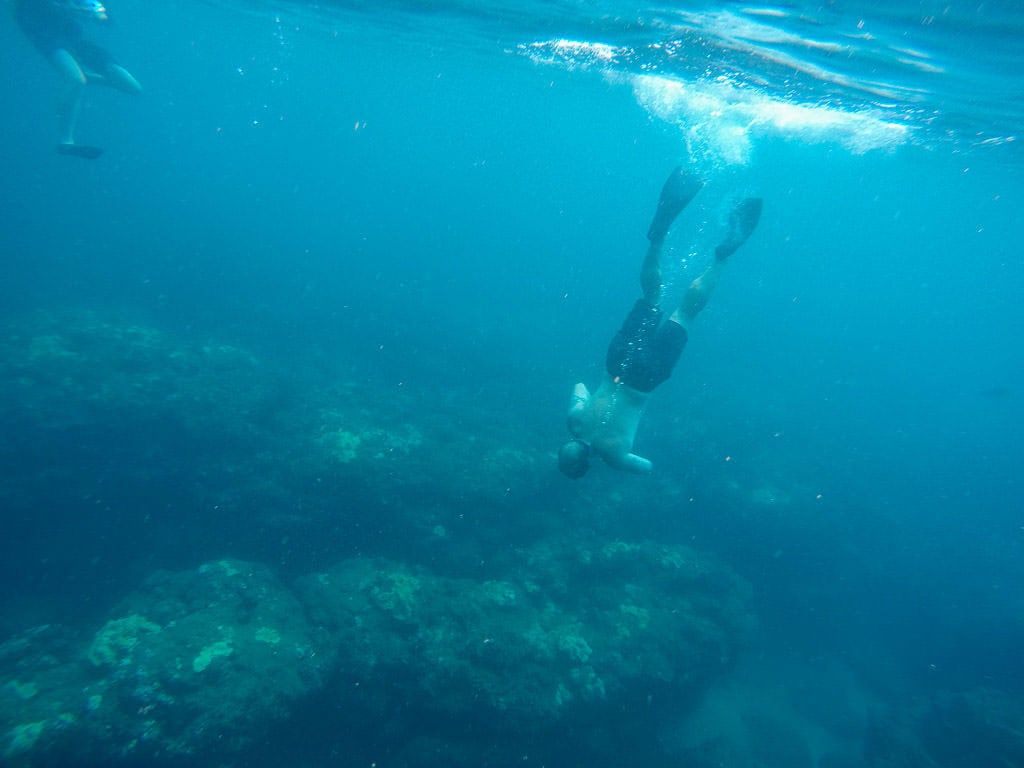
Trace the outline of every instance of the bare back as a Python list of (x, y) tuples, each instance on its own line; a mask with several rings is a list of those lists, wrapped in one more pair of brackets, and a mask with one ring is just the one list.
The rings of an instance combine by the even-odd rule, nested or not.
[(581, 383), (576, 386), (572, 405), (568, 415), (569, 431), (578, 439), (588, 443), (593, 451), (612, 467), (638, 473), (647, 473), (651, 471), (651, 462), (632, 453), (634, 440), (642, 415), (650, 396), (606, 375), (596, 392), (590, 394)]

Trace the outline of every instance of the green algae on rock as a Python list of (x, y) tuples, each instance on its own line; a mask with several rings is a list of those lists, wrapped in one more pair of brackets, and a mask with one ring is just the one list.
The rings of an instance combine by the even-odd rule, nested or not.
[[(233, 754), (258, 737), (261, 729), (287, 716), (288, 706), (319, 688), (331, 657), (323, 647), (323, 637), (308, 624), (302, 606), (264, 566), (225, 559), (183, 573), (156, 572), (122, 602), (111, 619), (95, 632), (84, 651), (63, 646), (56, 655), (41, 646), (45, 633), (15, 642), (0, 671), (0, 722), (14, 723), (6, 748), (31, 761), (89, 760), (112, 765), (129, 760), (157, 764), (199, 753), (220, 754), (228, 743)], [(19, 677), (9, 677), (8, 664), (19, 671)], [(37, 692), (27, 698), (16, 693), (33, 689)]]

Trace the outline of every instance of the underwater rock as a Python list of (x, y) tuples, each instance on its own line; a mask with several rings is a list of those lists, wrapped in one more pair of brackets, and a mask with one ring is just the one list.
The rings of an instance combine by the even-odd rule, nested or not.
[(30, 629), (0, 644), (0, 765), (32, 765), (31, 759), (65, 743), (77, 723), (82, 702), (81, 689), (90, 682), (87, 665), (73, 662), (79, 652), (81, 639), (66, 629), (55, 625), (46, 625)]
[[(290, 371), (285, 378), (245, 352), (86, 312), (29, 318), (0, 340), (0, 423), (9, 439), (0, 454), (33, 458), (0, 493), (30, 536), (11, 536), (31, 543), (0, 567), (13, 574), (48, 557), (51, 583), (117, 584), (158, 552), (163, 561), (201, 561), (231, 550), (253, 561), (270, 560), (304, 576), (289, 592), (264, 565), (216, 559), (193, 571), (155, 573), (82, 636), (48, 628), (0, 644), (0, 761), (126, 763), (227, 762), (247, 752), (268, 725), (339, 716), (414, 750), (417, 717), (430, 717), (434, 731), (424, 743), (461, 743), (469, 756), (488, 736), (545, 733), (569, 726), (595, 740), (628, 709), (640, 724), (653, 701), (684, 702), (727, 670), (752, 627), (750, 588), (732, 572), (695, 551), (647, 542), (615, 542), (577, 531), (645, 505), (660, 486), (638, 486), (621, 495), (599, 479), (588, 495), (570, 499), (542, 437), (492, 414), (490, 402), (434, 396)], [(55, 554), (53, 538), (37, 535), (57, 526), (74, 546)]]
[(337, 656), (337, 674), (365, 689), (401, 680), (402, 705), (459, 724), (471, 720), (499, 730), (536, 731), (595, 710), (614, 710), (635, 699), (646, 700), (670, 689), (675, 697), (696, 690), (726, 670), (752, 627), (749, 586), (725, 568), (686, 548), (618, 542), (588, 548), (575, 541), (548, 542), (517, 554), (518, 568), (506, 578), (480, 581), (442, 576), (420, 567), (380, 559), (358, 558), (344, 561), (328, 571), (299, 579), (297, 590), (314, 624), (326, 628)]
[(418, 716), (431, 717), (439, 732), (473, 723), (480, 733), (535, 734), (571, 724), (580, 727), (661, 695), (690, 697), (727, 669), (750, 628), (749, 587), (725, 568), (691, 550), (648, 543), (594, 542), (554, 539), (514, 553), (501, 577), (479, 580), (439, 575), (420, 566), (375, 558), (351, 558), (326, 571), (300, 578), (294, 595), (263, 565), (223, 559), (186, 572), (156, 572), (114, 609), (109, 620), (83, 638), (46, 626), (0, 644), (0, 762), (19, 764), (74, 762), (170, 764), (187, 759), (230, 759), (251, 750), (268, 727), (289, 721), (301, 707), (320, 698), (319, 712), (342, 712), (346, 722), (414, 722)]
[(992, 688), (979, 687), (968, 691), (937, 696), (921, 724), (920, 737), (924, 749), (936, 765), (953, 767), (966, 766), (1024, 766), (1024, 703), (1019, 694), (1012, 694)]
[(110, 665), (115, 666), (132, 663), (132, 653), (144, 636), (161, 630), (160, 626), (137, 614), (133, 614), (124, 617), (110, 620), (96, 633), (88, 653), (89, 660), (96, 666)]
[[(363, 380), (313, 374), (266, 361), (232, 344), (177, 334), (108, 312), (37, 312), (6, 325), (0, 335), (0, 423), (6, 437), (0, 455), (20, 468), (0, 490), (0, 497), (32, 541), (40, 506), (67, 517), (48, 524), (79, 526), (81, 507), (110, 506), (111, 525), (136, 546), (145, 542), (169, 559), (218, 557), (230, 539), (232, 552), (260, 561), (287, 536), (322, 547), (337, 541), (337, 552), (324, 554), (324, 563), (334, 562), (389, 527), (425, 537), (437, 526), (463, 521), (466, 507), (497, 528), (514, 508), (521, 528), (528, 499), (542, 496), (558, 478), (550, 455), (520, 427), (495, 420), (482, 403), (435, 400), (432, 395), (376, 386)], [(81, 548), (106, 562), (124, 563), (125, 552), (115, 539), (97, 536)], [(49, 537), (23, 555), (26, 565), (51, 556)], [(180, 510), (202, 510), (202, 521), (182, 527)], [(338, 526), (342, 535), (329, 538), (317, 535), (324, 525)], [(64, 555), (74, 565), (79, 547)], [(16, 571), (17, 562), (0, 564)]]
[(27, 417), (38, 427), (55, 431), (106, 423), (110, 427), (155, 424), (165, 429), (172, 424), (187, 432), (237, 439), (251, 433), (256, 416), (272, 393), (268, 374), (262, 371), (259, 361), (243, 349), (226, 344), (186, 342), (154, 327), (86, 311), (55, 314), (40, 312), (8, 330), (0, 345), (0, 383), (6, 396), (0, 411), (0, 424)]
[(319, 687), (331, 656), (319, 652), (323, 638), (308, 626), (302, 607), (264, 566), (225, 559), (188, 572), (154, 574), (114, 611), (114, 617), (97, 630), (83, 650), (63, 645), (58, 656), (43, 651), (45, 637), (22, 636), (0, 646), (0, 759), (27, 764), (87, 758), (100, 762), (173, 760), (196, 754), (233, 754), (245, 748), (267, 725), (287, 717), (292, 703)]

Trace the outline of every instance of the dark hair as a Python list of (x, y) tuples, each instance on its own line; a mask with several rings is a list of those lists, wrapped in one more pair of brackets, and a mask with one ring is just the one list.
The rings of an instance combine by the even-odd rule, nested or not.
[(581, 440), (573, 439), (564, 444), (558, 451), (558, 463), (560, 471), (568, 477), (573, 479), (577, 479), (585, 475), (589, 468), (590, 464), (589, 460), (591, 449), (589, 445)]

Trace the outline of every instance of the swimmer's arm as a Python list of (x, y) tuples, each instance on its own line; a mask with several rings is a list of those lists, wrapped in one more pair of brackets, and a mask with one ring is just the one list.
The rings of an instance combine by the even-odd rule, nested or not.
[(573, 436), (579, 438), (584, 428), (584, 412), (591, 396), (584, 383), (577, 383), (570, 399), (570, 405), (567, 416), (568, 427)]
[(585, 407), (591, 396), (591, 395), (584, 383), (580, 382), (575, 385), (570, 401), (569, 416), (571, 417), (575, 414), (581, 412)]
[(651, 462), (645, 458), (632, 453), (628, 453), (609, 461), (615, 468), (637, 474), (647, 474), (651, 473), (653, 466)]

